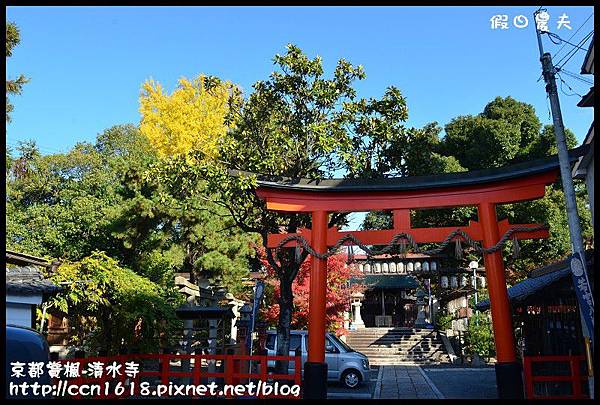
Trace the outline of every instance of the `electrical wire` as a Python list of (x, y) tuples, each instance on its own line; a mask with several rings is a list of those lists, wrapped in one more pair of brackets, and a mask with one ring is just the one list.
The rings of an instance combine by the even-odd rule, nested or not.
[[(560, 89), (563, 94), (570, 97), (572, 96), (576, 96), (583, 97), (582, 95), (578, 93), (570, 87), (568, 83), (557, 73), (557, 75), (561, 83), (560, 84)], [(568, 94), (564, 91), (563, 86), (563, 84), (565, 84), (573, 94)]]
[[(562, 42), (563, 42), (572, 46), (579, 49), (583, 50), (587, 52), (587, 49), (581, 47), (561, 38), (561, 37), (554, 33), (547, 31), (545, 31), (541, 32), (546, 34), (551, 38), (555, 38)], [(560, 44), (560, 43), (561, 42), (557, 43)]]
[(580, 81), (593, 86), (594, 84), (594, 82), (580, 76), (563, 68), (557, 68), (556, 72), (564, 73), (573, 78)]
[[(568, 39), (569, 42), (583, 27), (590, 19), (594, 14), (593, 11), (588, 17), (579, 27)], [(566, 44), (566, 43), (551, 57), (554, 59), (556, 59), (559, 53), (565, 48)]]
[[(579, 46), (571, 50), (557, 62), (553, 64), (558, 67), (556, 67), (556, 72), (561, 71), (562, 67), (566, 65), (571, 58), (577, 53)], [(594, 34), (593, 30), (586, 35), (586, 36), (582, 38), (578, 44), (579, 45), (583, 44), (588, 38)], [(543, 73), (542, 73), (536, 82), (539, 82), (543, 77)], [(585, 80), (577, 78), (580, 80), (585, 81)], [(552, 39), (550, 40), (556, 44)], [(567, 44), (565, 43), (563, 47)], [(588, 84), (593, 84), (592, 82)], [(546, 33), (550, 34), (547, 31)]]
[[(581, 48), (574, 48), (559, 60), (556, 64), (560, 68), (566, 64), (577, 52), (577, 50), (582, 49), (584, 49), (587, 53), (587, 49)], [(592, 31), (585, 36), (579, 43), (579, 45), (580, 45), (586, 42), (594, 33), (593, 29)]]

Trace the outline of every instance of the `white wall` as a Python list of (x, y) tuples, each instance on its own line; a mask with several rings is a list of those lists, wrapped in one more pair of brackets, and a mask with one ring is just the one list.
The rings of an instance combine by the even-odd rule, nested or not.
[(34, 306), (30, 304), (17, 303), (11, 302), (6, 302), (6, 321), (7, 325), (15, 325), (28, 327), (32, 328), (32, 313)]

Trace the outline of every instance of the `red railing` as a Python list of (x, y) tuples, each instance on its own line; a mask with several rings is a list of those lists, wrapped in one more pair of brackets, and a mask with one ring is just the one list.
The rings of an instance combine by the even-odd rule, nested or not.
[[(63, 377), (54, 381), (57, 388), (57, 396), (68, 396), (75, 399), (88, 398), (95, 398), (102, 399), (136, 397), (142, 396), (140, 384), (142, 377), (155, 377), (163, 385), (169, 385), (171, 378), (186, 378), (190, 380), (183, 385), (200, 385), (205, 378), (220, 379), (223, 384), (231, 386), (245, 384), (251, 381), (257, 385), (260, 380), (264, 384), (280, 380), (290, 381), (295, 385), (301, 386), (302, 374), (301, 356), (231, 355), (203, 355), (165, 354), (129, 354), (106, 357), (97, 357), (66, 359), (60, 361), (61, 363), (76, 362), (80, 364), (80, 372), (87, 370), (89, 364), (95, 362), (101, 362), (105, 367), (114, 362), (121, 364), (120, 375), (112, 376), (104, 370), (102, 377), (82, 376), (67, 379)], [(61, 384), (60, 380), (67, 380), (68, 384), (80, 386), (86, 384), (101, 387), (99, 395), (65, 395), (65, 383)], [(294, 374), (275, 374), (268, 371), (268, 362), (278, 360), (294, 362)], [(252, 398), (277, 398), (300, 399), (302, 395), (275, 395), (273, 389), (271, 394), (266, 394), (261, 391)], [(125, 363), (133, 361), (139, 365), (139, 371), (134, 378), (127, 376), (124, 371)], [(176, 371), (171, 369), (171, 362), (189, 360), (189, 371)], [(143, 362), (149, 360), (158, 360), (158, 369), (146, 370)], [(207, 367), (209, 361), (220, 362), (219, 368), (223, 371), (208, 372)], [(231, 398), (237, 396), (230, 389), (224, 391), (221, 386), (219, 390), (222, 394), (216, 396)], [(190, 395), (195, 399), (201, 396), (210, 397), (208, 392), (202, 395)], [(168, 392), (160, 398), (170, 397)], [(249, 398), (250, 394), (244, 394), (243, 397)], [(120, 384), (121, 389), (116, 387)]]
[[(586, 364), (585, 356), (526, 356), (524, 359), (524, 368), (526, 395), (527, 399), (586, 399), (590, 397), (582, 391), (582, 385), (587, 382), (587, 375), (581, 373), (581, 366)], [(533, 363), (568, 363), (570, 375), (533, 375)], [(535, 389), (535, 383), (552, 383), (555, 382), (569, 382), (571, 386), (571, 394), (552, 395), (536, 394)]]

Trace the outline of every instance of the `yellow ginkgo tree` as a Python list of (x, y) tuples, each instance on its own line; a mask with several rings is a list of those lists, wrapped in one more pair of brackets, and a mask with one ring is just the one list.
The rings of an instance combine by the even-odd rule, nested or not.
[(191, 81), (185, 78), (180, 78), (177, 88), (169, 95), (158, 82), (150, 79), (143, 84), (140, 99), (140, 111), (141, 115), (140, 130), (145, 135), (161, 157), (184, 155), (193, 150), (201, 152), (208, 160), (217, 157), (219, 143), (227, 133), (228, 128), (225, 118), (229, 110), (229, 104), (231, 97), (236, 97), (239, 93), (237, 87), (230, 82), (223, 81), (211, 76), (200, 75)]

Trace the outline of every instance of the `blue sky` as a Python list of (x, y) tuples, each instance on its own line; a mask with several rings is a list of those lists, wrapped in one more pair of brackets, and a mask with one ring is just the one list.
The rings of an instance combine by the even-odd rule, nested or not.
[[(407, 125), (418, 127), (432, 121), (445, 125), (455, 116), (480, 113), (487, 102), (498, 96), (508, 96), (532, 104), (544, 124), (551, 122), (543, 81), (537, 81), (541, 72), (537, 42), (531, 16), (536, 7), (495, 7), (205, 7), (7, 7), (7, 19), (16, 23), (21, 31), (21, 43), (8, 61), (7, 76), (12, 79), (21, 72), (31, 79), (20, 96), (11, 97), (15, 108), (7, 128), (7, 145), (14, 146), (20, 141), (34, 139), (44, 154), (65, 151), (80, 141), (94, 141), (96, 135), (114, 124), (139, 123), (138, 100), (141, 83), (152, 77), (171, 91), (181, 76), (192, 77), (204, 72), (237, 83), (248, 93), (254, 81), (266, 79), (273, 70), (272, 57), (284, 52), (286, 43), (295, 43), (311, 57), (319, 55), (323, 58), (326, 73), (331, 73), (339, 58), (364, 66), (368, 78), (356, 84), (359, 97), (380, 97), (388, 85), (396, 85), (407, 99), (409, 114)], [(549, 29), (567, 40), (588, 19), (581, 29), (569, 42), (576, 43), (593, 29), (593, 7), (548, 6), (550, 17)], [(560, 93), (565, 125), (582, 141), (593, 119), (593, 109), (576, 107), (579, 97)], [(491, 29), (490, 18), (497, 14), (509, 15), (508, 30)], [(578, 74), (585, 52), (578, 51), (564, 68)], [(580, 94), (585, 94), (590, 86), (568, 76), (562, 76), (570, 87)], [(512, 21), (517, 14), (529, 17), (529, 27), (516, 29)], [(564, 12), (569, 18), (572, 29), (556, 29), (558, 19)], [(554, 55), (561, 47), (550, 42), (546, 37), (543, 45)], [(352, 214), (351, 229), (362, 221), (363, 214)], [(566, 44), (555, 61), (573, 48)]]
[[(310, 56), (321, 55), (327, 72), (331, 72), (339, 57), (364, 66), (368, 77), (356, 85), (361, 97), (380, 97), (388, 84), (397, 86), (408, 100), (410, 126), (421, 126), (434, 120), (443, 125), (455, 116), (480, 113), (485, 104), (497, 96), (512, 96), (533, 105), (544, 124), (550, 122), (543, 81), (536, 82), (540, 75), (539, 55), (531, 15), (535, 7), (344, 7), (192, 7), (7, 7), (7, 19), (16, 22), (21, 30), (22, 41), (8, 61), (7, 74), (10, 79), (22, 72), (31, 79), (20, 96), (12, 97), (15, 110), (7, 127), (7, 143), (14, 146), (19, 140), (35, 139), (44, 153), (64, 151), (80, 141), (93, 141), (97, 134), (114, 124), (139, 122), (138, 99), (141, 82), (151, 77), (172, 90), (180, 76), (191, 77), (203, 72), (239, 83), (247, 93), (255, 81), (266, 78), (273, 69), (272, 58), (276, 53), (284, 53), (287, 42), (297, 44)], [(551, 30), (567, 40), (593, 12), (593, 7), (548, 7)], [(576, 107), (578, 97), (568, 97), (560, 93), (565, 124), (582, 140), (593, 118), (593, 110)], [(489, 19), (496, 14), (509, 15), (509, 30), (491, 30)], [(585, 53), (580, 50), (564, 68), (578, 74)], [(567, 76), (562, 76), (577, 93), (584, 94), (590, 86)], [(569, 16), (573, 30), (556, 30), (556, 21), (563, 12)], [(512, 25), (512, 18), (520, 13), (530, 18), (528, 28), (518, 29)], [(576, 42), (594, 28), (592, 17), (570, 42)], [(546, 49), (554, 54), (561, 47), (544, 38)], [(567, 44), (558, 57), (573, 49)]]

